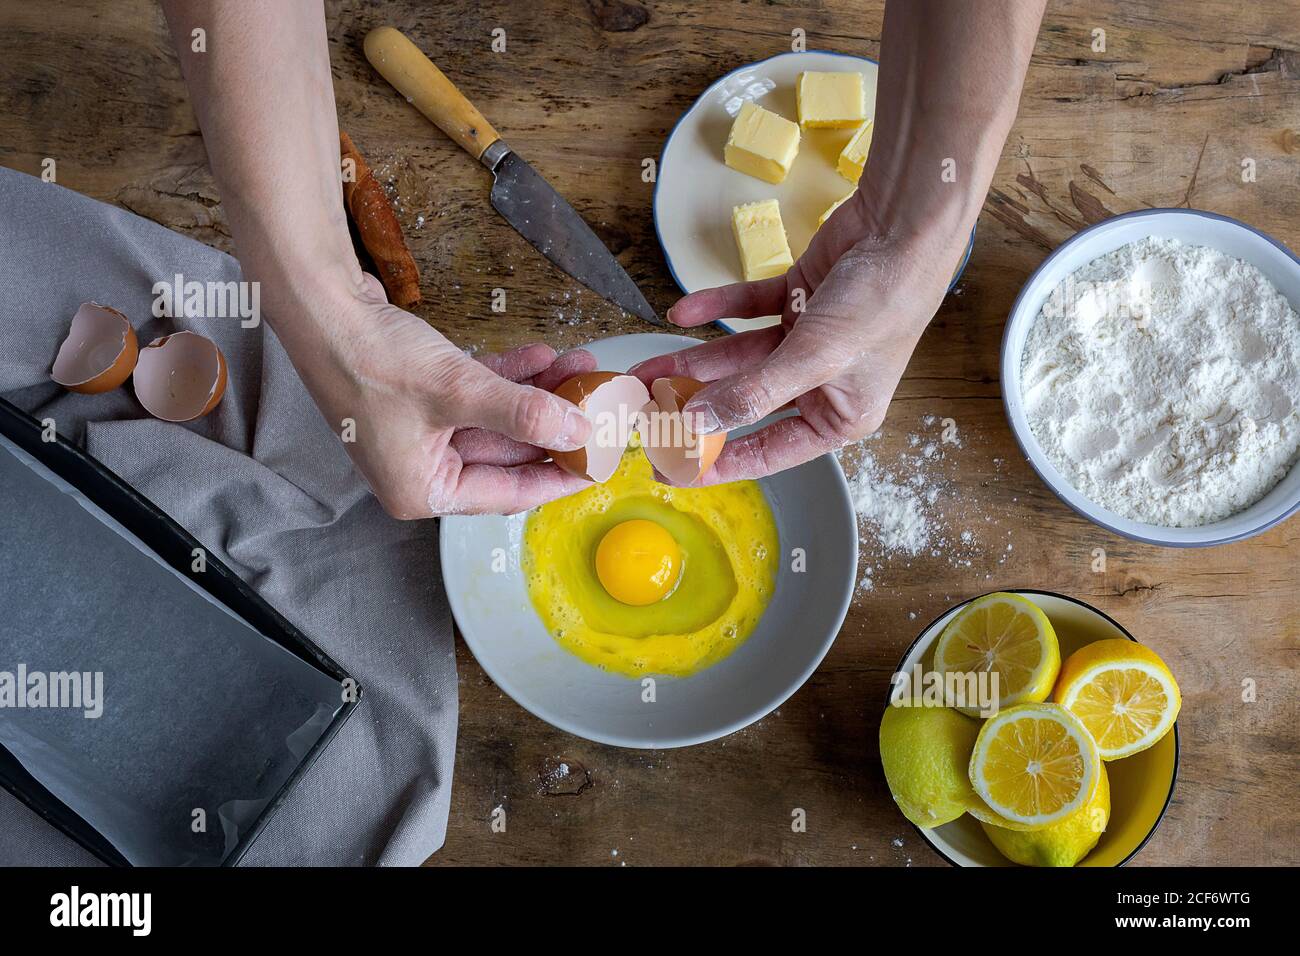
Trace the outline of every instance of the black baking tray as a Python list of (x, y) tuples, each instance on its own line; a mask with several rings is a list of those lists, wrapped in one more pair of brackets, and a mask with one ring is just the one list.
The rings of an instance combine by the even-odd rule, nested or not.
[[(176, 578), (191, 583), (213, 600), (194, 594), (195, 607), (182, 606), (177, 613), (211, 618), (219, 628), (229, 627), (232, 646), (237, 642), (248, 649), (249, 674), (272, 675), (275, 680), (240, 689), (251, 690), (246, 703), (263, 707), (279, 721), (293, 721), (300, 712), (285, 708), (326, 700), (330, 683), (339, 689), (337, 701), (317, 704), (312, 717), (285, 739), (283, 753), (258, 754), (254, 748), (277, 738), (246, 732), (242, 724), (231, 732), (242, 735), (233, 751), (206, 755), (186, 755), (187, 767), (206, 766), (236, 773), (230, 761), (239, 762), (239, 770), (259, 766), (265, 769), (247, 782), (257, 799), (226, 802), (222, 806), (250, 804), (235, 811), (248, 814), (221, 835), (221, 849), (205, 846), (180, 861), (190, 865), (233, 865), (241, 859), (294, 786), (358, 706), (362, 690), (336, 662), (286, 620), (239, 577), (205, 549), (206, 566), (200, 574), (192, 570), (195, 550), (204, 546), (154, 504), (89, 455), (7, 401), (0, 399), (0, 434), (64, 482), (121, 528), (114, 528), (100, 518), (90, 519), (128, 541), (134, 535), (136, 551), (151, 550), (153, 559), (135, 564), (155, 569), (159, 579), (152, 584), (188, 594), (195, 589), (178, 586)], [(107, 864), (118, 866), (158, 862), (136, 850), (130, 860), (110, 838), (68, 802), (78, 803), (81, 795), (62, 781), (67, 799), (62, 799), (32, 773), (32, 756), (26, 766), (0, 738), (0, 786)], [(15, 616), (32, 642), (31, 615), (43, 613), (27, 605), (27, 619), (12, 609), (20, 595), (4, 594), (11, 581), (0, 579), (0, 608), (11, 606), (0, 619), (0, 671), (12, 666), (7, 660), (21, 645), (21, 633), (13, 623)], [(214, 660), (210, 666), (185, 671), (184, 692), (175, 706), (184, 707), (184, 700), (204, 700), (204, 681), (219, 698), (234, 666), (223, 670), (222, 661)], [(145, 716), (161, 728), (202, 716), (177, 710), (160, 716), (151, 711)], [(115, 697), (116, 714), (157, 705), (146, 692), (138, 699)], [(148, 739), (138, 741), (142, 762), (159, 757)], [(143, 670), (187, 666), (168, 659), (166, 667), (160, 667), (158, 656), (141, 662)], [(88, 563), (74, 574), (113, 573), (113, 568), (95, 570)], [(0, 557), (23, 536), (10, 534), (14, 541), (0, 540)], [(176, 839), (176, 820), (170, 818), (164, 841)], [(251, 715), (247, 727), (259, 728), (260, 715)], [(93, 732), (79, 730), (86, 736), (86, 749), (91, 751)], [(19, 460), (8, 448), (0, 446), (0, 455)], [(270, 642), (289, 656), (262, 645), (255, 641)], [(85, 534), (87, 529), (69, 527), (68, 534)], [(255, 793), (259, 782), (274, 792)], [(300, 756), (294, 751), (315, 738)], [(118, 753), (114, 772), (123, 773)], [(79, 510), (93, 514), (84, 504), (78, 503)], [(111, 792), (104, 805), (115, 805)], [(203, 783), (186, 779), (185, 787)], [(150, 583), (131, 580), (129, 587)], [(295, 726), (290, 722), (279, 725), (280, 730)], [(111, 613), (128, 613), (119, 607)], [(220, 787), (230, 783), (221, 778)], [(218, 604), (230, 615), (219, 612)], [(113, 584), (120, 591), (122, 582)]]

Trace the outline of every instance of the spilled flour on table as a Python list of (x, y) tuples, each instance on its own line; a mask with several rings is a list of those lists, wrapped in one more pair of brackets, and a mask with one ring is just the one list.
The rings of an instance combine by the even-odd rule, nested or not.
[(542, 772), (539, 787), (544, 790), (553, 786), (566, 778), (570, 775), (570, 768), (567, 762), (560, 762)]
[[(839, 457), (850, 477), (850, 497), (858, 517), (863, 568), (857, 588), (859, 594), (873, 591), (881, 584), (888, 566), (911, 567), (914, 561), (941, 561), (954, 568), (967, 569), (987, 563), (1004, 565), (1011, 549), (1008, 532), (999, 530), (979, 499), (962, 492), (951, 473), (960, 466), (956, 452), (963, 450), (963, 441), (936, 416), (926, 415), (920, 421), (920, 428), (906, 436), (906, 449), (891, 455), (879, 434), (842, 450)], [(994, 458), (994, 469), (1000, 469), (1003, 461)]]
[(938, 488), (929, 484), (928, 476), (917, 474), (910, 480), (901, 480), (883, 469), (869, 452), (862, 457), (850, 488), (855, 512), (875, 527), (878, 545), (885, 554), (898, 552), (915, 556), (927, 550), (931, 543), (932, 530), (926, 507), (937, 498)]

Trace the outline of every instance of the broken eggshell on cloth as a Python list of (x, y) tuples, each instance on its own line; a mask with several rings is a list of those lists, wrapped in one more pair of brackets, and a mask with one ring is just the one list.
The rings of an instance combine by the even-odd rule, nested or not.
[(60, 346), (51, 370), (51, 378), (71, 391), (87, 394), (98, 394), (121, 386), (133, 372), (139, 356), (138, 340), (128, 318), (114, 308), (86, 301), (79, 306), (72, 320), (68, 334)]
[[(185, 318), (184, 327), (213, 339), (230, 367), (226, 396), (209, 415), (182, 425), (147, 418), (127, 387), (92, 395), (69, 393), (49, 378), (51, 363), (81, 302), (106, 302), (133, 318), (141, 343), (180, 331), (173, 319), (152, 317), (153, 285), (179, 274), (204, 282), (241, 281), (235, 259), (135, 215), (30, 176), (0, 167), (0, 285), (8, 292), (0, 311), (0, 395), (38, 419), (52, 418), (61, 436), (80, 445), (183, 525), (356, 678), (366, 692), (357, 710), (298, 782), (244, 858), (244, 865), (418, 865), (442, 845), (445, 834), (456, 732), (457, 692), (451, 622), (436, 561), (436, 522), (398, 522), (384, 513), (311, 400), (279, 342), (265, 323), (245, 329), (238, 318)], [(0, 865), (93, 864), (88, 852), (4, 791), (0, 793)], [(112, 687), (105, 687), (106, 706), (113, 706)]]
[(187, 330), (160, 337), (141, 350), (133, 378), (135, 394), (141, 405), (155, 417), (168, 422), (186, 422), (205, 415), (212, 411), (223, 397), (227, 382), (227, 365), (219, 348), (210, 339)]
[[(141, 349), (129, 319), (116, 309), (88, 301), (77, 308), (69, 330), (56, 355), (50, 377), (68, 390), (85, 394), (99, 394), (121, 386), (132, 375), (135, 395), (147, 412), (167, 422), (185, 422), (209, 413), (223, 397), (228, 373), (224, 356), (213, 341), (189, 329), (160, 337)], [(202, 316), (201, 308), (180, 314)], [(168, 308), (163, 315), (177, 315)]]

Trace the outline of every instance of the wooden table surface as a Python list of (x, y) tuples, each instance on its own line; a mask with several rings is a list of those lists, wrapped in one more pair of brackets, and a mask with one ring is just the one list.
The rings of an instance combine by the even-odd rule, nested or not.
[[(899, 655), (925, 623), (968, 595), (1003, 587), (1051, 588), (1095, 603), (1164, 655), (1183, 686), (1182, 761), (1176, 797), (1140, 864), (1299, 863), (1297, 656), (1300, 602), (1295, 565), (1300, 520), (1249, 541), (1209, 550), (1170, 551), (1122, 540), (1072, 515), (1041, 483), (1017, 451), (1003, 416), (997, 365), (1001, 328), (1019, 287), (1045, 255), (1079, 229), (1111, 214), (1148, 207), (1191, 206), (1235, 216), (1300, 249), (1300, 0), (1245, 4), (1235, 0), (1052, 0), (967, 270), (922, 341), (871, 452), (882, 464), (939, 435), (932, 419), (953, 419), (962, 440), (926, 466), (941, 493), (931, 518), (950, 541), (974, 528), (973, 544), (918, 559), (879, 555), (871, 528), (863, 527), (863, 587), (831, 652), (807, 684), (772, 715), (727, 739), (684, 750), (639, 753), (592, 744), (551, 728), (502, 695), (459, 643), (461, 723), (447, 842), (430, 864), (941, 864), (894, 808), (881, 776), (876, 740), (881, 701)], [(408, 239), (423, 270), (424, 316), (465, 348), (498, 349), (541, 338), (560, 348), (642, 327), (548, 266), (488, 207), (486, 174), (381, 82), (363, 58), (360, 41), (371, 27), (392, 22), (430, 52), (511, 142), (588, 218), (661, 312), (677, 295), (655, 238), (641, 160), (657, 156), (674, 121), (713, 79), (744, 63), (788, 50), (796, 27), (806, 31), (808, 46), (877, 57), (883, 4), (829, 0), (811, 5), (651, 0), (533, 0), (529, 3), (344, 0), (327, 4), (340, 121), (395, 189)], [(232, 244), (175, 58), (154, 0), (45, 4), (0, 0), (0, 164), (38, 174), (43, 157), (56, 158), (59, 182), (227, 250)], [(508, 290), (508, 315), (490, 311), (492, 289)], [(794, 807), (807, 811), (807, 832), (791, 832)], [(490, 52), (494, 28), (505, 29), (506, 53)], [(495, 807), (507, 810), (505, 833), (490, 828)], [(1105, 30), (1105, 52), (1093, 52), (1094, 30)], [(1105, 549), (1105, 571), (1093, 571), (1095, 548)]]

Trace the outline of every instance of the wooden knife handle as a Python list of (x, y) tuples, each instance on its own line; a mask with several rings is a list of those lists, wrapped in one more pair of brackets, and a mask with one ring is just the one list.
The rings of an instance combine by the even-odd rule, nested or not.
[(399, 30), (390, 26), (382, 26), (371, 31), (365, 38), (364, 50), (368, 60), (383, 77), (424, 115), (455, 142), (477, 159), (501, 137), (473, 105), (421, 50)]

